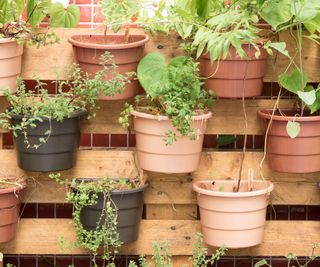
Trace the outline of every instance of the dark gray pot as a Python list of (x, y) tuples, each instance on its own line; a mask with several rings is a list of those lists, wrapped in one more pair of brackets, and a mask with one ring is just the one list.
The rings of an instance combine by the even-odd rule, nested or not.
[[(111, 198), (115, 204), (118, 210), (118, 226), (117, 228), (120, 236), (120, 240), (125, 244), (133, 242), (138, 238), (139, 229), (139, 225), (142, 217), (143, 207), (143, 195), (146, 188), (149, 184), (145, 184), (143, 187), (135, 189), (130, 190), (118, 191), (113, 191), (111, 194)], [(89, 230), (95, 230), (98, 222), (101, 216), (102, 211), (104, 203), (104, 197), (103, 193), (98, 193), (98, 203), (93, 206), (88, 206), (82, 209), (80, 214), (80, 218), (84, 229)]]
[[(58, 122), (55, 120), (51, 120), (51, 127), (52, 131), (50, 137), (46, 143), (42, 145), (37, 149), (33, 148), (28, 148), (24, 142), (24, 137), (22, 133), (18, 133), (18, 137), (14, 137), (14, 141), (17, 153), (18, 166), (23, 170), (39, 172), (49, 172), (66, 170), (71, 168), (75, 165), (76, 159), (76, 155), (78, 150), (80, 137), (80, 120), (86, 113), (86, 111), (82, 110), (74, 113), (70, 118), (66, 118), (63, 122)], [(39, 138), (46, 138), (45, 132), (50, 129), (49, 119), (43, 118), (43, 122), (36, 123), (38, 127), (32, 128), (28, 128), (27, 131), (28, 139), (30, 144), (39, 144)], [(12, 114), (12, 123), (17, 124), (21, 122), (23, 116)]]

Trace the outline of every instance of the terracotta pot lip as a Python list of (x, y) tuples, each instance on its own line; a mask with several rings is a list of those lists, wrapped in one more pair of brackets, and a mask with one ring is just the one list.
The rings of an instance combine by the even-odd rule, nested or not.
[[(258, 196), (262, 195), (267, 194), (273, 191), (274, 186), (272, 182), (261, 180), (254, 180), (255, 185), (256, 184), (267, 183), (268, 187), (259, 190), (247, 192), (236, 192), (238, 193), (230, 192), (225, 192), (215, 191), (204, 189), (199, 186), (199, 184), (210, 184), (214, 181), (212, 180), (203, 180), (193, 183), (193, 190), (197, 192), (198, 193), (210, 196), (219, 197), (239, 198), (250, 197)], [(215, 180), (216, 183), (227, 184), (236, 184), (238, 180)], [(247, 181), (243, 181), (240, 183), (247, 183)]]
[(0, 44), (5, 43), (14, 43), (12, 42), (16, 43), (16, 40), (13, 38), (0, 38)]
[[(139, 37), (144, 37), (144, 39), (135, 42), (120, 44), (100, 44), (81, 42), (76, 40), (73, 38), (80, 36), (105, 36), (102, 34), (77, 34), (79, 35), (74, 35), (68, 38), (68, 42), (77, 47), (96, 49), (113, 50), (125, 49), (139, 47), (145, 45), (149, 40), (150, 39), (148, 35), (144, 34), (130, 34), (131, 38), (133, 36)], [(110, 37), (115, 36), (123, 36), (123, 34), (108, 34), (106, 35)]]
[(24, 180), (21, 184), (21, 186), (17, 186), (1, 189), (0, 190), (0, 195), (9, 193), (18, 192), (26, 187), (27, 185)]
[[(287, 116), (277, 115), (275, 114), (272, 118), (272, 109), (264, 109), (258, 111), (258, 115), (262, 118), (271, 120), (271, 116), (273, 121), (290, 121), (305, 122), (320, 121), (320, 117), (319, 115), (315, 116), (306, 116), (302, 117), (292, 116)], [(292, 109), (293, 110), (288, 109), (284, 109), (283, 111), (286, 112), (295, 111)]]
[[(146, 113), (140, 112), (134, 110), (134, 111), (131, 112), (131, 115), (142, 118), (156, 120), (162, 121), (163, 120), (167, 121), (170, 120), (168, 116), (158, 115), (159, 116)], [(209, 111), (208, 113), (199, 115), (193, 117), (194, 120), (199, 120), (208, 119), (212, 117), (212, 112)]]

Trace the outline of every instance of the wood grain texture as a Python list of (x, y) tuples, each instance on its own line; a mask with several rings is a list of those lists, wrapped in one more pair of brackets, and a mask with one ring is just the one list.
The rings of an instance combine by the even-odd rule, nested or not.
[(197, 204), (176, 204), (173, 202), (169, 204), (148, 204), (148, 202), (146, 202), (146, 219), (155, 220), (196, 220), (197, 218), (198, 213), (197, 208)]
[[(244, 123), (244, 116), (242, 112), (242, 105), (241, 100), (221, 100), (216, 100), (212, 109), (213, 117), (209, 119), (206, 134), (219, 135), (217, 134), (234, 135), (242, 135), (246, 133), (250, 135), (260, 135), (264, 134), (260, 119), (257, 115), (257, 111), (262, 109), (273, 108), (276, 100), (246, 100), (246, 109), (248, 120), (248, 128), (245, 130)], [(100, 108), (96, 117), (90, 120), (84, 120), (82, 124), (82, 133), (97, 133), (101, 134), (105, 133), (118, 134), (126, 134), (128, 131), (120, 126), (118, 119), (120, 114), (123, 109), (125, 101), (99, 101)], [(284, 109), (293, 107), (293, 100), (281, 100), (279, 106)], [(0, 110), (4, 110), (8, 105), (3, 97), (0, 97)], [(0, 133), (8, 131), (0, 128)]]
[[(163, 174), (159, 173), (145, 172), (145, 177), (152, 183), (146, 192), (145, 199), (147, 204), (196, 204), (195, 196), (192, 190), (192, 181), (202, 179), (236, 179), (238, 176), (241, 152), (233, 152), (207, 151), (202, 154), (198, 171), (191, 174)], [(91, 150), (81, 150), (78, 154), (78, 160), (75, 168), (68, 171), (61, 172), (63, 178), (77, 178), (81, 177), (88, 178), (97, 178), (110, 177), (117, 178), (121, 177), (134, 178), (138, 176), (134, 156), (134, 151), (108, 150), (101, 151)], [(290, 174), (271, 172), (266, 163), (264, 165), (263, 172), (266, 179), (272, 180), (275, 184), (272, 203), (277, 204), (297, 204), (320, 205), (320, 197), (315, 183), (319, 180), (319, 173), (309, 174)], [(65, 189), (53, 181), (49, 180), (48, 174), (34, 173), (28, 173), (20, 170), (17, 166), (14, 150), (2, 150), (0, 153), (1, 163), (0, 161), (1, 173), (9, 175), (23, 175), (30, 178), (29, 186), (24, 191), (23, 201), (28, 202), (37, 202), (60, 203), (65, 202)], [(261, 179), (259, 168), (259, 164), (262, 157), (262, 152), (247, 152), (245, 159), (243, 173), (243, 178), (247, 176), (249, 168), (253, 169), (255, 179)]]
[[(294, 252), (297, 256), (304, 256), (309, 255), (313, 244), (320, 243), (320, 222), (314, 221), (268, 221), (266, 225), (264, 241), (261, 245), (255, 247), (244, 249), (229, 250), (228, 255), (247, 256), (259, 256), (263, 255), (276, 256), (282, 256), (286, 255), (290, 252)], [(68, 219), (22, 219), (19, 224), (17, 235), (15, 240), (6, 244), (0, 244), (0, 251), (7, 254), (88, 254), (86, 250), (79, 248), (69, 251), (61, 249), (58, 244), (58, 239), (62, 236), (67, 240), (75, 240), (75, 234), (73, 226)], [(126, 255), (152, 255), (152, 243), (155, 241), (160, 242), (167, 239), (171, 246), (171, 252), (175, 255), (191, 255), (196, 234), (200, 229), (199, 221), (187, 220), (143, 220), (140, 226), (140, 233), (139, 238), (136, 242), (124, 246), (120, 249), (120, 253)]]
[[(61, 43), (50, 46), (41, 48), (31, 47), (26, 47), (23, 57), (22, 76), (25, 79), (34, 79), (35, 74), (43, 80), (48, 80), (65, 79), (65, 68), (69, 66), (73, 63), (73, 53), (71, 44), (69, 44), (67, 40), (71, 35), (85, 33), (100, 33), (104, 30), (100, 27), (93, 30), (87, 29), (55, 29), (55, 32), (61, 37)], [(303, 62), (304, 68), (308, 75), (308, 80), (311, 82), (315, 82), (320, 81), (320, 74), (318, 70), (320, 67), (320, 62), (319, 47), (311, 41), (304, 39)], [(158, 34), (154, 36), (151, 36), (151, 40), (146, 46), (145, 52), (161, 51), (168, 58), (181, 54), (179, 47), (179, 41), (175, 35)], [(276, 56), (269, 56), (266, 75), (264, 80), (267, 82), (277, 81), (278, 74), (283, 72), (288, 64), (288, 59), (282, 55)], [(287, 48), (292, 56), (295, 49), (295, 42), (287, 31), (279, 36), (279, 41), (287, 41)], [(142, 29), (133, 29), (131, 33), (138, 32), (142, 32)]]

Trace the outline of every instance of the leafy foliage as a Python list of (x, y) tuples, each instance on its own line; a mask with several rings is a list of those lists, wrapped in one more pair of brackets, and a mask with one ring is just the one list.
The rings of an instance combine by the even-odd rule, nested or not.
[(65, 12), (62, 4), (58, 3), (52, 4), (50, 0), (26, 0), (26, 19), (22, 20), (22, 13), (24, 6), (24, 0), (0, 0), (0, 38), (13, 38), (20, 44), (25, 43), (31, 45), (46, 45), (55, 43), (59, 41), (59, 39), (54, 33), (46, 31), (36, 31), (35, 29), (45, 17), (50, 17), (49, 24), (53, 27), (73, 27), (78, 24), (80, 17), (80, 13), (79, 8), (75, 5), (69, 5), (68, 9)]
[[(220, 248), (213, 254), (208, 259), (208, 249), (204, 247), (203, 242), (203, 237), (199, 232), (196, 236), (196, 242), (194, 245), (193, 255), (189, 258), (189, 262), (191, 262), (193, 267), (202, 267), (213, 266), (214, 263), (219, 260), (221, 256), (224, 256), (227, 249), (223, 247)], [(153, 264), (147, 264), (145, 257), (141, 256), (139, 259), (139, 265), (132, 261), (129, 263), (129, 267), (149, 267), (153, 266), (158, 267), (172, 267), (172, 263), (171, 258), (172, 254), (170, 252), (170, 247), (169, 242), (165, 241), (159, 244), (159, 243), (154, 242), (152, 246), (153, 252), (152, 260)]]
[[(35, 88), (35, 92), (31, 91), (27, 91), (25, 84), (20, 78), (18, 81), (18, 86), (16, 94), (10, 94), (9, 90), (5, 90), (4, 94), (11, 107), (0, 114), (0, 125), (3, 127), (12, 131), (15, 137), (21, 132), (24, 136), (24, 142), (28, 148), (37, 148), (46, 142), (50, 136), (51, 132), (50, 127), (44, 134), (48, 137), (39, 139), (39, 144), (30, 144), (28, 140), (28, 129), (37, 127), (37, 123), (41, 123), (45, 120), (62, 122), (66, 118), (70, 118), (76, 112), (85, 110), (88, 114), (88, 118), (95, 116), (97, 105), (97, 101), (100, 94), (113, 95), (122, 91), (127, 81), (129, 83), (133, 73), (122, 75), (115, 72), (116, 66), (110, 53), (106, 52), (101, 58), (103, 69), (95, 74), (92, 78), (86, 73), (82, 72), (80, 66), (75, 64), (69, 72), (67, 81), (55, 81), (54, 83), (57, 89), (57, 94), (51, 96), (45, 86), (39, 79)], [(12, 115), (20, 115), (22, 118), (20, 123), (12, 123)], [(111, 73), (113, 74), (113, 78), (107, 81), (103, 78)]]
[[(126, 105), (126, 109), (123, 111), (119, 120), (123, 127), (129, 127), (129, 115), (133, 109), (155, 115), (163, 115), (168, 116), (171, 120), (173, 125), (181, 136), (189, 136), (191, 140), (196, 140), (197, 134), (192, 128), (193, 117), (207, 112), (207, 108), (212, 106), (213, 101), (212, 97), (212, 93), (208, 93), (202, 89), (202, 83), (198, 75), (198, 63), (194, 62), (190, 57), (181, 56), (173, 58), (169, 64), (166, 64), (163, 55), (158, 53), (150, 53), (143, 58), (139, 64), (137, 75), (139, 80), (146, 92), (146, 96), (140, 96), (136, 98), (135, 106), (130, 105)], [(167, 131), (165, 141), (167, 145), (171, 144), (178, 139), (176, 132)]]
[[(181, 36), (185, 43), (188, 43), (196, 52), (197, 59), (204, 53), (209, 53), (211, 61), (220, 60), (227, 58), (231, 46), (235, 48), (239, 57), (247, 59), (247, 55), (243, 48), (242, 44), (250, 44), (256, 51), (255, 55), (258, 59), (261, 53), (261, 48), (266, 49), (268, 53), (273, 53), (270, 47), (273, 43), (270, 41), (265, 43), (260, 40), (264, 35), (262, 31), (257, 25), (259, 22), (259, 10), (261, 6), (261, 1), (249, 1), (245, 0), (231, 1), (211, 0), (213, 1), (183, 0), (175, 0), (169, 5), (163, 0), (159, 5), (156, 14), (156, 19), (146, 19), (146, 23), (150, 25), (151, 30), (160, 30), (168, 32), (174, 30)], [(275, 45), (272, 48), (277, 49), (280, 45)]]

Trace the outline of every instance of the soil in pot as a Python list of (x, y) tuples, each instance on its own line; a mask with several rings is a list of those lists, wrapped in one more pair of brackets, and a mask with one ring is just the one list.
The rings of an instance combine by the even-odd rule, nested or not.
[[(111, 192), (111, 198), (115, 205), (117, 210), (117, 218), (118, 222), (117, 229), (119, 233), (121, 241), (125, 244), (133, 242), (138, 239), (139, 227), (142, 216), (143, 206), (143, 198), (144, 192), (148, 184), (143, 185), (145, 186), (139, 188), (126, 190), (116, 190)], [(88, 206), (82, 209), (80, 216), (81, 221), (85, 230), (95, 230), (98, 222), (101, 216), (102, 210), (104, 206), (104, 198), (105, 198), (103, 193), (98, 193), (98, 203), (93, 206)], [(103, 220), (100, 224), (104, 224)]]
[(0, 95), (3, 95), (3, 89), (9, 88), (13, 94), (16, 90), (17, 85), (16, 78), (20, 75), (21, 71), (21, 66), (23, 50), (23, 45), (18, 45), (14, 39), (0, 38)]
[(242, 46), (248, 57), (248, 59), (242, 59), (237, 55), (236, 50), (232, 45), (230, 48), (229, 55), (225, 60), (216, 61), (211, 64), (209, 54), (203, 54), (200, 59), (200, 75), (205, 78), (205, 89), (210, 90), (214, 90), (217, 96), (221, 98), (242, 98), (244, 88), (244, 94), (245, 98), (259, 96), (262, 94), (263, 86), (263, 79), (266, 70), (267, 54), (265, 49), (260, 49), (261, 54), (258, 59), (255, 56), (256, 51), (250, 44), (243, 44)]
[[(272, 116), (272, 110), (260, 110), (258, 113), (263, 122), (263, 126), (266, 130), (269, 123), (272, 117), (272, 124), (268, 133), (267, 144), (267, 157), (270, 168), (274, 171), (292, 173), (305, 173), (320, 172), (320, 116), (308, 116), (307, 112), (304, 117), (295, 116), (295, 114), (300, 114), (300, 111), (286, 110), (282, 110), (282, 112), (285, 116), (280, 115), (277, 111), (273, 117)], [(296, 138), (290, 138), (286, 129), (288, 121), (294, 121), (300, 123), (301, 130)]]
[(0, 182), (0, 239), (0, 243), (4, 243), (14, 239), (15, 238), (17, 226), (19, 218), (20, 210), (20, 202), (19, 195), (21, 190), (26, 186), (25, 183), (21, 183), (21, 186), (3, 186)]
[(234, 180), (218, 180), (214, 181), (208, 180), (200, 181), (193, 184), (193, 188), (197, 195), (198, 204), (200, 209), (200, 221), (205, 243), (211, 246), (219, 247), (223, 245), (228, 248), (241, 248), (254, 246), (260, 244), (263, 240), (263, 235), (269, 194), (273, 189), (273, 184), (267, 181), (257, 180), (253, 182), (250, 188), (248, 181), (241, 181), (240, 192), (233, 192), (237, 185), (238, 181)]
[[(18, 133), (17, 137), (14, 137), (15, 148), (17, 152), (18, 166), (23, 170), (39, 172), (49, 172), (65, 170), (72, 168), (76, 162), (76, 157), (79, 145), (80, 137), (80, 120), (87, 112), (82, 110), (77, 112), (76, 112), (69, 118), (64, 119), (62, 123), (55, 120), (44, 119), (43, 123), (37, 122), (37, 127), (27, 129), (27, 135), (30, 145), (39, 144), (39, 138), (47, 138), (46, 132), (51, 129), (51, 133), (49, 138), (46, 143), (42, 144), (39, 148), (27, 148), (27, 145), (24, 143), (25, 139), (23, 133)], [(12, 123), (20, 123), (23, 118), (19, 115), (12, 115)]]
[(149, 114), (135, 111), (132, 112), (134, 123), (134, 128), (136, 135), (136, 139), (137, 155), (139, 167), (145, 170), (164, 173), (184, 173), (193, 172), (197, 170), (202, 150), (203, 140), (207, 125), (207, 121), (212, 115), (211, 111), (206, 114), (195, 116), (193, 122), (193, 129), (195, 129), (198, 135), (196, 140), (192, 140), (188, 137), (181, 137), (177, 132), (178, 140), (171, 145), (166, 145), (164, 139), (168, 130), (176, 131), (170, 120), (167, 116), (156, 116)]
[[(114, 59), (116, 65), (118, 66), (116, 70), (119, 74), (124, 74), (128, 72), (136, 72), (139, 61), (142, 59), (145, 45), (149, 40), (149, 36), (142, 34), (130, 34), (128, 43), (125, 44), (124, 35), (114, 34), (108, 34), (106, 38), (101, 34), (87, 34), (85, 35), (75, 35), (70, 37), (69, 41), (73, 46), (74, 53), (76, 60), (81, 66), (82, 70), (90, 74), (94, 74), (103, 69), (100, 63), (100, 58), (106, 51), (110, 52)], [(138, 81), (133, 79), (131, 82), (126, 85), (124, 90), (122, 93), (111, 96), (100, 95), (100, 99), (107, 100), (113, 100), (126, 99), (136, 95), (141, 87)], [(112, 78), (112, 76), (108, 76), (104, 78), (108, 80)]]

